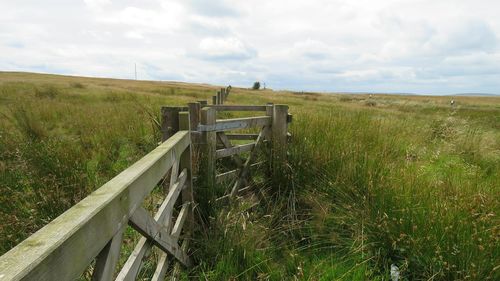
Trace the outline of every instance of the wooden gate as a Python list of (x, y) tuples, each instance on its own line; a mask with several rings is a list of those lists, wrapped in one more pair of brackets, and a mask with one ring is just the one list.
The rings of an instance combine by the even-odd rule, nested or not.
[[(187, 107), (163, 107), (163, 131), (166, 138), (177, 130), (169, 124), (176, 124), (178, 120), (172, 119), (183, 111), (189, 111), (191, 132), (194, 150), (203, 169), (199, 171), (198, 177), (203, 179), (209, 187), (216, 184), (228, 186), (227, 194), (222, 197), (234, 197), (241, 191), (245, 190), (253, 183), (252, 170), (264, 167), (269, 175), (275, 167), (274, 163), (284, 160), (286, 156), (286, 146), (288, 133), (287, 128), (292, 116), (288, 114), (288, 105), (225, 105), (219, 104), (211, 105), (200, 102), (196, 103), (189, 103)], [(216, 117), (231, 114), (244, 114), (248, 115), (257, 113), (257, 116), (225, 119)], [(248, 131), (253, 129), (255, 131), (242, 133), (233, 131), (244, 130)], [(219, 93), (215, 101), (224, 100)], [(257, 162), (259, 153), (265, 157)], [(233, 165), (226, 165), (229, 157)]]
[[(218, 184), (229, 184), (228, 194), (224, 196), (234, 197), (239, 191), (247, 189), (253, 181), (251, 170), (261, 167), (265, 167), (267, 161), (263, 161), (256, 162), (258, 154), (262, 153), (269, 157), (271, 152), (268, 143), (271, 139), (272, 112), (273, 106), (225, 106), (219, 105), (207, 109), (203, 114), (212, 115), (211, 111), (219, 112), (226, 111), (238, 111), (265, 112), (263, 116), (248, 117), (229, 119), (218, 119), (214, 122), (204, 122), (198, 126), (198, 131), (205, 132), (206, 140), (211, 140), (209, 134), (216, 134), (216, 142), (208, 144), (215, 147), (215, 159), (214, 164), (215, 182)], [(251, 133), (241, 133), (237, 134), (229, 132), (244, 129), (253, 129), (258, 131)], [(226, 158), (231, 158), (234, 165), (219, 165)], [(206, 150), (209, 154), (213, 149)], [(235, 145), (231, 142), (239, 142)], [(246, 159), (242, 156), (246, 154)]]

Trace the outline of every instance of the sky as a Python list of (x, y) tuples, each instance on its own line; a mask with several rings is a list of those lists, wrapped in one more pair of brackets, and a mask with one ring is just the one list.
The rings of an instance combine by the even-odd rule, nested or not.
[(240, 1), (218, 0), (43, 0), (0, 0), (0, 71), (24, 71), (102, 77), (133, 79), (136, 63), (138, 79), (180, 81), (251, 87), (254, 81), (261, 81), (269, 88), (302, 91), (414, 93), (423, 94), (484, 93), (500, 94), (500, 0), (307, 0), (303, 1), (267, 0)]

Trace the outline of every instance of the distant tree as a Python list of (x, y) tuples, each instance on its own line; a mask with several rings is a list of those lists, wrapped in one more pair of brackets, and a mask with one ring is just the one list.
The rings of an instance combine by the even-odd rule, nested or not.
[(259, 81), (255, 81), (257, 82), (254, 82), (252, 89), (255, 90), (259, 90), (261, 86), (261, 85)]

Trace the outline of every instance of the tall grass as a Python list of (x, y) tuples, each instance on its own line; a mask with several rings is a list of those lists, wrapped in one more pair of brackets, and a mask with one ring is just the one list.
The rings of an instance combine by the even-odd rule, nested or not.
[[(204, 204), (203, 223), (198, 226), (191, 248), (197, 266), (182, 273), (183, 279), (231, 280), (388, 280), (390, 265), (396, 265), (406, 280), (500, 280), (500, 195), (500, 159), (499, 102), (490, 98), (457, 99), (458, 107), (449, 108), (446, 98), (345, 95), (332, 95), (254, 92), (233, 88), (229, 102), (241, 104), (285, 103), (290, 105), (295, 117), (291, 128), (293, 140), (289, 147), (289, 162), (280, 175), (256, 185), (255, 194), (242, 197), (237, 204), (214, 203), (214, 199), (226, 193), (223, 185), (216, 190), (197, 189), (198, 201)], [(0, 254), (5, 252), (110, 179), (156, 146), (159, 140), (157, 116), (161, 105), (179, 105), (199, 99), (209, 99), (214, 89), (197, 85), (76, 78), (11, 73), (0, 75), (0, 235)], [(135, 235), (129, 234), (125, 244), (125, 252), (130, 252)], [(147, 263), (143, 272), (152, 271), (155, 263)]]
[[(347, 248), (355, 242), (366, 259), (370, 259), (370, 264), (381, 273), (387, 270), (391, 264), (396, 264), (402, 271), (403, 276), (413, 280), (497, 280), (500, 276), (499, 267), (500, 253), (498, 215), (500, 187), (497, 179), (492, 181), (491, 170), (499, 171), (499, 163), (485, 160), (478, 145), (484, 136), (477, 130), (470, 130), (465, 126), (453, 124), (455, 132), (440, 129), (437, 135), (435, 126), (429, 126), (426, 120), (419, 121), (412, 117), (381, 118), (365, 112), (340, 112), (335, 114), (321, 113), (311, 119), (299, 119), (294, 127), (295, 140), (292, 151), (291, 165), (295, 168), (294, 177), (301, 185), (305, 197), (321, 198), (320, 206), (327, 211), (317, 218), (322, 220), (316, 232), (331, 236), (331, 242), (341, 248)], [(492, 146), (489, 151), (495, 154), (498, 147)]]

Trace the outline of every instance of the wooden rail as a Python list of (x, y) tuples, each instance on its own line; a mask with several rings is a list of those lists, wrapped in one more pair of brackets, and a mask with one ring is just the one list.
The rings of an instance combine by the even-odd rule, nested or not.
[[(291, 120), (287, 106), (269, 104), (264, 106), (222, 105), (229, 94), (229, 88), (220, 90), (214, 98), (215, 105), (209, 105), (205, 102), (189, 103), (187, 107), (163, 107), (161, 128), (163, 141), (159, 146), (37, 232), (0, 257), (0, 281), (11, 280), (76, 280), (95, 262), (91, 272), (93, 280), (136, 280), (145, 258), (154, 246), (161, 251), (151, 280), (164, 280), (170, 264), (167, 257), (173, 257), (178, 264), (191, 267), (192, 261), (187, 250), (194, 223), (193, 167), (200, 166), (197, 179), (211, 189), (217, 184), (230, 183), (228, 193), (219, 199), (233, 197), (243, 190), (248, 190), (252, 184), (250, 169), (262, 166), (267, 162), (274, 163), (286, 160), (287, 126)], [(123, 237), (128, 224), (142, 236), (121, 269), (117, 269)], [(153, 217), (141, 204), (158, 184), (169, 178), (168, 188), (164, 190), (165, 197)], [(231, 119), (216, 119), (217, 111), (264, 111), (266, 115)], [(216, 173), (216, 159), (232, 157), (236, 167), (225, 172)], [(260, 129), (259, 134), (228, 134), (224, 132), (253, 127)], [(257, 151), (269, 149), (266, 153), (270, 158), (256, 163)], [(232, 145), (231, 140), (252, 142), (244, 144)], [(200, 165), (193, 165), (192, 159), (198, 159)], [(247, 153), (248, 157), (243, 160), (242, 153)], [(281, 168), (274, 164), (267, 167)], [(181, 210), (174, 213), (176, 206)]]
[(255, 143), (251, 143), (247, 144), (239, 145), (228, 148), (217, 150), (216, 151), (216, 157), (217, 159), (231, 156), (236, 154), (240, 154), (246, 152), (252, 151), (255, 147)]
[(198, 131), (218, 131), (218, 132), (238, 129), (242, 129), (260, 126), (269, 126), (272, 120), (271, 117), (265, 116), (258, 117), (252, 117), (238, 118), (232, 119), (218, 120), (213, 124), (203, 124), (198, 126)]
[(266, 111), (266, 106), (250, 105), (208, 105), (204, 107), (209, 107), (214, 109), (217, 111)]

